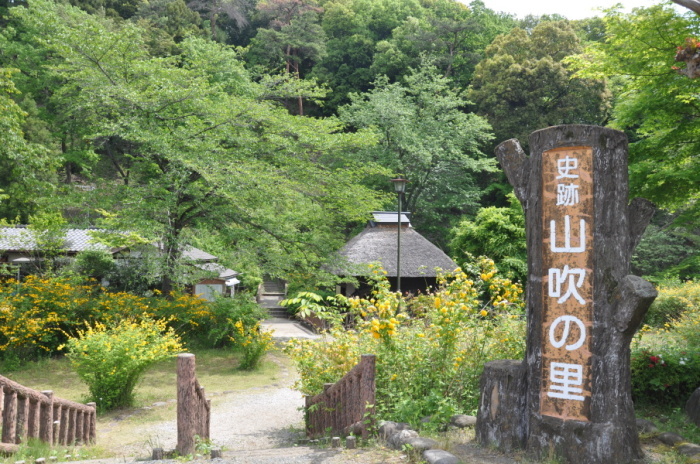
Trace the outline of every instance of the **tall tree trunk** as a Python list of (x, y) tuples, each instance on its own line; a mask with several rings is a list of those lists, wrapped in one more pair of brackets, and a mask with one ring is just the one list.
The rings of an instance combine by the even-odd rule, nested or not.
[[(72, 167), (70, 162), (67, 162), (65, 166), (65, 172), (66, 176), (65, 183), (67, 184), (71, 184), (72, 182)], [(61, 141), (61, 151), (64, 155), (65, 154), (67, 150), (67, 144), (65, 138), (65, 133), (64, 136)]]
[(168, 300), (172, 298), (171, 294), (174, 288), (173, 281), (174, 281), (173, 277), (177, 271), (177, 265), (181, 252), (179, 241), (179, 234), (180, 230), (171, 230), (163, 240), (162, 247), (163, 247), (162, 252), (164, 255), (164, 262), (161, 286), (161, 290)]
[(213, 41), (216, 41), (216, 24), (218, 15), (216, 12), (212, 11), (210, 14), (210, 29), (211, 37)]

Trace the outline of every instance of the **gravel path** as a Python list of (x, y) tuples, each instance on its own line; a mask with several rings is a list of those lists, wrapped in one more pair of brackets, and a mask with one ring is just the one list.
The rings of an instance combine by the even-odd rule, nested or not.
[[(196, 459), (190, 463), (249, 464), (401, 464), (409, 461), (402, 453), (376, 446), (368, 449), (349, 450), (295, 446), (303, 435), (303, 416), (300, 408), (305, 404), (302, 395), (291, 388), (297, 376), (281, 360), (273, 355), (271, 359), (279, 365), (280, 371), (274, 384), (258, 387), (236, 392), (207, 392), (207, 397), (212, 399), (211, 439), (214, 446), (224, 449), (222, 460)], [(150, 458), (151, 450), (156, 447), (171, 450), (176, 447), (177, 433), (175, 421), (152, 422), (145, 420), (138, 426), (138, 437), (130, 436), (125, 444), (122, 436), (112, 440), (123, 444), (110, 446), (110, 439), (119, 435), (119, 430), (123, 423), (138, 420), (138, 416), (150, 407), (130, 413), (130, 417), (122, 417), (100, 425), (101, 445), (113, 452), (118, 458), (84, 461), (83, 464), (117, 464), (130, 463)], [(455, 450), (465, 464), (511, 464), (519, 462), (488, 450), (482, 450), (461, 437)], [(267, 322), (275, 332), (276, 338), (281, 339), (302, 337), (311, 338), (316, 336), (286, 321), (271, 320)], [(167, 402), (154, 404), (153, 407), (175, 408), (174, 399)], [(181, 460), (156, 461), (160, 464), (180, 464)]]
[[(211, 434), (212, 444), (226, 450), (257, 450), (293, 446), (303, 435), (303, 416), (300, 409), (304, 403), (301, 393), (290, 388), (296, 379), (295, 374), (279, 359), (273, 355), (269, 358), (278, 364), (280, 369), (274, 384), (249, 389), (241, 391), (207, 392), (207, 396), (212, 401)], [(120, 435), (120, 428), (128, 422), (138, 422), (138, 416), (152, 408), (175, 408), (174, 399), (167, 402), (155, 403), (152, 407), (134, 411), (127, 416), (119, 417), (108, 423), (100, 424), (98, 432), (100, 436), (98, 443), (126, 461), (133, 456), (146, 457), (154, 447), (159, 447), (168, 450), (175, 449), (177, 442), (177, 430), (175, 421), (150, 422), (145, 420), (137, 425), (139, 434), (124, 441)], [(119, 446), (110, 442), (122, 442)]]

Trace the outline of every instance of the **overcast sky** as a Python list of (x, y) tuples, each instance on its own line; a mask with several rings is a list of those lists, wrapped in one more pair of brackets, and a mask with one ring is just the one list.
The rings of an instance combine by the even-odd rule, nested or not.
[[(635, 7), (644, 6), (650, 6), (654, 4), (661, 3), (661, 0), (620, 0), (619, 2), (614, 0), (483, 0), (486, 7), (494, 11), (512, 13), (521, 18), (528, 14), (539, 15), (556, 13), (571, 19), (580, 19), (593, 16), (601, 16), (600, 12), (595, 9), (600, 7), (608, 8), (617, 3), (622, 3), (627, 11)], [(467, 4), (472, 0), (459, 0)], [(688, 10), (678, 7), (680, 11), (686, 12)]]

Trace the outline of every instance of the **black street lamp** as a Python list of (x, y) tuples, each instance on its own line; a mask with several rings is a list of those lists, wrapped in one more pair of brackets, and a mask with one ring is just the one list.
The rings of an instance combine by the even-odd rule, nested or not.
[(401, 253), (401, 221), (402, 197), (405, 193), (406, 187), (408, 180), (400, 177), (390, 180), (394, 185), (395, 192), (397, 193), (398, 200), (397, 225), (398, 223), (397, 238), (397, 292), (401, 295), (401, 269), (400, 265)]

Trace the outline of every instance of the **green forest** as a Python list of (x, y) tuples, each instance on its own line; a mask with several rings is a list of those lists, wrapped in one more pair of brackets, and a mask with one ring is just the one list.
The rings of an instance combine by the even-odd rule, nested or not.
[(625, 131), (630, 141), (630, 195), (652, 199), (660, 209), (636, 253), (633, 271), (656, 282), (695, 279), (700, 273), (700, 109), (693, 57), (699, 47), (700, 17), (689, 10), (684, 15), (665, 3), (627, 13), (613, 8), (594, 18), (572, 21), (556, 15), (520, 18), (487, 9), (479, 0), (467, 4), (447, 0), (0, 0), (0, 219), (7, 224), (28, 224), (45, 229), (70, 227), (130, 231), (128, 239), (163, 243), (166, 291), (179, 284), (176, 270), (186, 246), (194, 245), (218, 256), (221, 263), (240, 272), (246, 285), (253, 287), (265, 276), (284, 278), (301, 289), (331, 284), (334, 277), (324, 271), (341, 245), (365, 224), (372, 210), (395, 210), (396, 197), (388, 180), (399, 175), (409, 178), (405, 209), (411, 212), (413, 227), (461, 263), (473, 256), (490, 256), (509, 277), (522, 278), (526, 259), (522, 213), (493, 155), (496, 144), (517, 137), (526, 149), (530, 132), (558, 124), (597, 124)]

